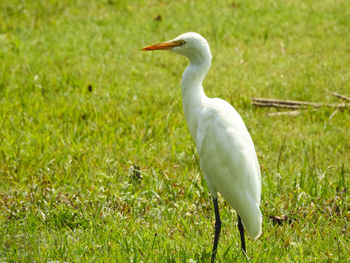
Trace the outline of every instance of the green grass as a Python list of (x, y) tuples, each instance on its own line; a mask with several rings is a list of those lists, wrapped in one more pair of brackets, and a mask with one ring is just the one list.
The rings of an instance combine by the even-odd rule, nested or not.
[[(143, 46), (172, 38), (187, 31), (197, 31), (207, 38), (212, 50), (213, 64), (205, 82), (205, 90), (209, 96), (218, 96), (232, 103), (242, 116), (254, 140), (262, 171), (262, 188), (263, 236), (256, 241), (247, 240), (249, 262), (348, 262), (350, 255), (350, 189), (350, 111), (338, 111), (331, 117), (334, 109), (307, 110), (298, 117), (268, 117), (267, 113), (275, 110), (253, 108), (249, 102), (253, 96), (338, 103), (325, 89), (350, 96), (350, 4), (348, 0), (302, 1), (221, 1), (215, 4), (211, 1), (100, 1), (69, 0), (56, 1), (14, 0), (0, 2), (0, 262), (44, 262), (57, 260), (61, 262), (209, 262), (212, 244), (214, 217), (210, 196), (199, 168), (194, 145), (188, 132), (182, 110), (180, 79), (187, 62), (184, 58), (163, 52), (145, 53), (139, 51)], [(240, 252), (236, 215), (221, 198), (220, 203), (223, 225), (218, 254), (218, 262), (246, 261)], [(276, 226), (270, 217), (285, 215), (294, 221)], [(142, 179), (133, 178), (135, 166), (140, 167)]]

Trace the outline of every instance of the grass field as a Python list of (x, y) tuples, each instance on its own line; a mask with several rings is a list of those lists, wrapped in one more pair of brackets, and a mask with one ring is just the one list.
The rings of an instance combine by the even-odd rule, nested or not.
[[(208, 39), (213, 55), (212, 67), (204, 84), (208, 96), (222, 98), (230, 102), (242, 116), (254, 140), (262, 172), (262, 191), (263, 235), (257, 241), (247, 240), (248, 260), (240, 253), (236, 214), (221, 198), (220, 205), (223, 224), (217, 259), (223, 262), (349, 262), (350, 252), (350, 112), (331, 109), (307, 110), (299, 116), (268, 117), (267, 113), (276, 110), (251, 107), (252, 96), (336, 103), (339, 99), (332, 97), (326, 89), (350, 96), (350, 2), (346, 0), (246, 1), (157, 1), (79, 0), (71, 1), (1, 0), (0, 8), (0, 262), (206, 262), (210, 260), (214, 226), (214, 213), (209, 193), (199, 168), (194, 145), (187, 129), (182, 109), (180, 79), (187, 62), (183, 57), (164, 52), (144, 53), (139, 50), (146, 45), (173, 38), (186, 31), (197, 31)], [(274, 224), (272, 218), (278, 216), (288, 219), (282, 225)]]

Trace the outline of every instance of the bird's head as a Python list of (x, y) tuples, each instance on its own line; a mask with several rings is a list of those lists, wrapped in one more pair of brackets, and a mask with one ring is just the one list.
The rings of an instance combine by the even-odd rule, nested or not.
[(210, 49), (208, 43), (204, 37), (197, 33), (190, 32), (181, 35), (172, 40), (148, 46), (142, 49), (142, 51), (164, 50), (168, 50), (180, 54), (189, 58), (191, 62), (195, 63), (207, 59), (211, 60), (211, 54)]

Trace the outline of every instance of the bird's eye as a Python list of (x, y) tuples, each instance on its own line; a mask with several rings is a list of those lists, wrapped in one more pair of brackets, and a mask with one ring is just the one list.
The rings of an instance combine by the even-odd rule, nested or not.
[(184, 40), (180, 40), (179, 42), (180, 46), (183, 46), (186, 42)]

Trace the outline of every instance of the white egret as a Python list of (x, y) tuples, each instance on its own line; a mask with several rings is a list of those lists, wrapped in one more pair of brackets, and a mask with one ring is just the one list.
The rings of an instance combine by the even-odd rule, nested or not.
[(190, 63), (183, 73), (181, 85), (184, 112), (191, 135), (196, 144), (197, 150), (200, 160), (200, 165), (213, 200), (215, 215), (215, 233), (212, 256), (212, 263), (215, 259), (221, 227), (221, 223), (217, 199), (217, 191), (221, 194), (231, 207), (235, 209), (238, 215), (238, 228), (240, 233), (242, 250), (245, 252), (244, 226), (252, 238), (257, 239), (261, 234), (262, 215), (259, 208), (261, 192), (261, 182), (260, 169), (253, 142), (247, 129), (241, 117), (229, 103), (219, 98), (208, 98), (203, 91), (202, 83), (211, 65), (212, 56), (206, 39), (197, 33), (185, 33), (172, 40), (148, 46), (142, 49), (143, 51), (162, 50), (172, 51), (188, 58)]

